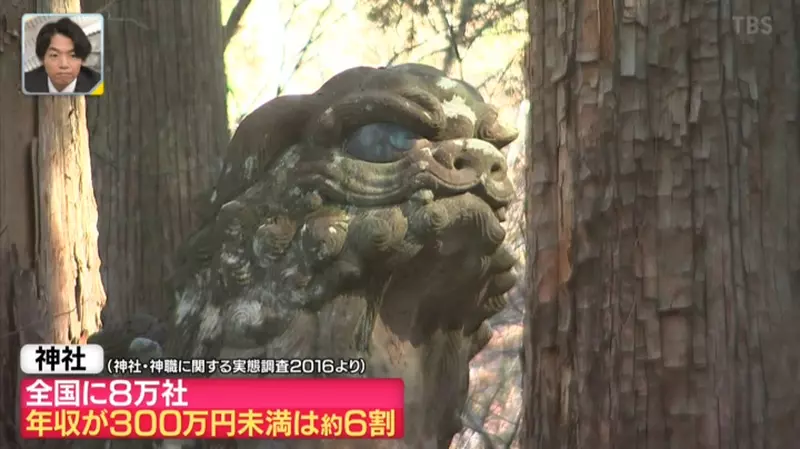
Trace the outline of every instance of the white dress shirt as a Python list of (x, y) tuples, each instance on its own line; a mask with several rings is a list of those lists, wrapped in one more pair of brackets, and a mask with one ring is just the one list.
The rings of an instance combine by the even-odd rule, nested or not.
[(53, 85), (49, 77), (48, 78), (48, 87), (50, 93), (74, 93), (76, 87), (77, 81), (77, 77), (68, 85), (64, 89), (60, 91)]

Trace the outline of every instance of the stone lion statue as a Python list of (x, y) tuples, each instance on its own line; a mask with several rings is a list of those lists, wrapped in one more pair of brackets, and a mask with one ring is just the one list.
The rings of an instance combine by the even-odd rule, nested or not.
[[(218, 182), (200, 209), (205, 223), (189, 238), (178, 255), (178, 268), (172, 282), (175, 294), (174, 315), (164, 339), (164, 354), (184, 358), (274, 357), (279, 358), (364, 358), (368, 377), (403, 377), (406, 387), (406, 441), (230, 442), (238, 448), (297, 447), (349, 447), (448, 448), (451, 438), (462, 429), (460, 416), (467, 397), (470, 359), (487, 344), (491, 333), (485, 320), (505, 308), (504, 294), (515, 284), (514, 258), (504, 247), (505, 231), (501, 224), (514, 192), (502, 150), (518, 136), (517, 131), (499, 121), (497, 109), (486, 103), (476, 89), (429, 66), (410, 64), (386, 68), (357, 67), (336, 75), (313, 94), (279, 97), (258, 108), (243, 121), (231, 141)], [(131, 343), (131, 350), (162, 351), (140, 338)]]

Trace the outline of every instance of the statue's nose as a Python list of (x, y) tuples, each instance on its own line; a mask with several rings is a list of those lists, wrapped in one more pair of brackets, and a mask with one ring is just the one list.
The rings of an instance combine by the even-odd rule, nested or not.
[(433, 158), (435, 159), (450, 172), (453, 179), (474, 179), (470, 190), (483, 198), (494, 207), (503, 207), (509, 204), (513, 196), (513, 187), (508, 176), (508, 166), (504, 154), (491, 143), (478, 139), (460, 139), (441, 143), (433, 154)]
[(455, 170), (472, 170), (480, 177), (487, 177), (495, 181), (502, 181), (508, 178), (508, 169), (505, 157), (502, 152), (489, 143), (478, 139), (464, 139), (462, 145), (455, 145), (449, 148), (452, 163), (451, 168)]

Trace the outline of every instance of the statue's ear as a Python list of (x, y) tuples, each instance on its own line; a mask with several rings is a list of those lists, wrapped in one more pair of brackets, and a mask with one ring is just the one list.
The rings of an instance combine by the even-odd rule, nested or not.
[(202, 221), (206, 221), (215, 215), (223, 204), (230, 201), (245, 190), (259, 174), (263, 173), (284, 149), (301, 140), (307, 123), (316, 109), (314, 95), (295, 95), (278, 97), (266, 103), (251, 113), (240, 123), (227, 148), (218, 180), (215, 186), (194, 200), (194, 205)]

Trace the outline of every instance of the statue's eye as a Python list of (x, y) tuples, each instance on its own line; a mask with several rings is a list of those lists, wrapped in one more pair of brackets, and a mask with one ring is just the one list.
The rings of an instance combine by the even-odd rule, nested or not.
[(351, 134), (344, 145), (344, 150), (352, 156), (365, 161), (379, 163), (393, 162), (401, 158), (403, 153), (413, 148), (414, 141), (421, 137), (401, 126), (389, 123), (373, 123), (359, 128)]

